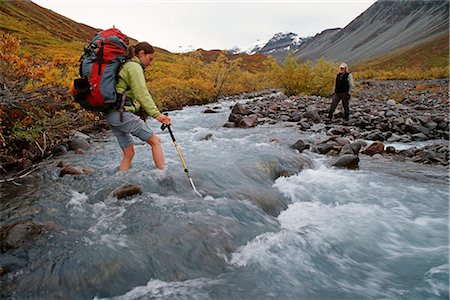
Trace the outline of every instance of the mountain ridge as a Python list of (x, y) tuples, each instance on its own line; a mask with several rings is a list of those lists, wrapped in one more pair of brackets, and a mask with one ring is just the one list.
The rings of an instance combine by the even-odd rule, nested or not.
[[(326, 29), (312, 37), (298, 38), (305, 42), (299, 43), (287, 43), (287, 36), (283, 43), (271, 41), (283, 33), (277, 33), (262, 47), (254, 53), (260, 53), (274, 57), (278, 62), (282, 62), (290, 52), (301, 61), (314, 60), (323, 57), (328, 60), (339, 61), (346, 61), (350, 63), (358, 63), (385, 55), (392, 51), (406, 51), (416, 46), (430, 41), (438, 37), (448, 35), (449, 9), (449, 1), (441, 0), (425, 0), (413, 1), (401, 0), (397, 1), (385, 0), (379, 0), (362, 13), (343, 28), (334, 28)], [(289, 35), (299, 36), (295, 32)]]

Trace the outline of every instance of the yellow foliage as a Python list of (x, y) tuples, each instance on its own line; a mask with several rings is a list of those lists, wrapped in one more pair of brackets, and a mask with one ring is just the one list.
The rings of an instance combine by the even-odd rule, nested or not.
[(292, 95), (307, 94), (326, 96), (332, 93), (337, 67), (333, 64), (321, 58), (314, 64), (310, 62), (299, 64), (296, 58), (290, 53), (285, 60), (282, 66), (279, 65), (273, 60), (269, 62), (269, 67), (271, 70), (271, 77), (278, 87), (282, 88), (288, 96)]

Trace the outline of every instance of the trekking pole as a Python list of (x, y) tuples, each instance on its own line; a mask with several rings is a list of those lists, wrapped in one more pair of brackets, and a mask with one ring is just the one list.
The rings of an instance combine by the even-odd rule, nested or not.
[(164, 131), (166, 127), (167, 128), (177, 151), (179, 157), (184, 168), (184, 170), (186, 174), (193, 189), (194, 193), (201, 197), (203, 196), (198, 192), (192, 179), (190, 176), (187, 166), (179, 148), (177, 142), (171, 129), (170, 125), (161, 124), (161, 130)]

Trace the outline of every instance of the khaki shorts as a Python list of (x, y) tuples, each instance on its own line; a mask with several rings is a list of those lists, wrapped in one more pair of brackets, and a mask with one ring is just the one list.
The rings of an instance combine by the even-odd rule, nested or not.
[(136, 136), (143, 141), (147, 142), (154, 133), (147, 125), (144, 121), (134, 114), (129, 112), (123, 112), (123, 122), (120, 121), (120, 112), (114, 111), (106, 114), (106, 120), (111, 129), (113, 133), (116, 137), (121, 148), (123, 149), (129, 146), (134, 144), (132, 136)]

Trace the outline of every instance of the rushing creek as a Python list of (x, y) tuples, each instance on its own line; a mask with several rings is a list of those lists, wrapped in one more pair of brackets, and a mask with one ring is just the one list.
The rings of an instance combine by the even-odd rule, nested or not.
[[(262, 125), (249, 129), (222, 128), (229, 116), (231, 102), (222, 102), (217, 114), (203, 114), (205, 106), (191, 107), (171, 113), (174, 133), (202, 199), (193, 193), (168, 133), (160, 131), (157, 121), (148, 121), (162, 141), (168, 169), (162, 173), (155, 169), (148, 146), (137, 140), (133, 168), (123, 174), (116, 171), (122, 154), (114, 137), (110, 134), (93, 139), (94, 148), (83, 155), (69, 154), (59, 158), (70, 164), (95, 168), (92, 176), (59, 176), (58, 160), (43, 162), (39, 170), (21, 181), (22, 187), (6, 183), (1, 186), (0, 225), (17, 220), (32, 220), (54, 224), (53, 228), (29, 246), (0, 253), (1, 264), (12, 270), (1, 278), (1, 298), (10, 299), (351, 299), (449, 299), (449, 199), (448, 172), (446, 168), (391, 160), (362, 158), (358, 170), (335, 169), (328, 166), (329, 157), (305, 151), (301, 154), (289, 147), (300, 138), (314, 140), (324, 134), (319, 132), (303, 132), (285, 124)], [(127, 183), (141, 184), (143, 193), (126, 200), (116, 200), (114, 190)], [(278, 177), (278, 172), (287, 172), (292, 176)]]

